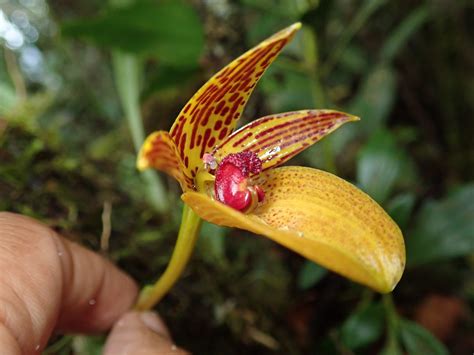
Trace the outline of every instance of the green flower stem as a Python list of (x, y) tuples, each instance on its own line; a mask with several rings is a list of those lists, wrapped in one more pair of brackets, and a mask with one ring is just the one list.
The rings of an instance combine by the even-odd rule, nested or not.
[(383, 297), (383, 303), (385, 311), (387, 326), (387, 336), (385, 348), (388, 349), (387, 354), (402, 354), (399, 343), (398, 338), (399, 318), (393, 302), (392, 294), (384, 294)]
[[(129, 127), (135, 149), (138, 152), (143, 142), (145, 137), (140, 108), (139, 96), (140, 90), (140, 80), (141, 68), (140, 59), (134, 55), (117, 50), (112, 52), (112, 59), (117, 90)], [(167, 212), (169, 203), (165, 190), (161, 181), (155, 171), (147, 170), (142, 173), (148, 191), (147, 195), (150, 203), (159, 213)]]
[(195, 245), (200, 229), (202, 222), (201, 218), (196, 215), (190, 207), (184, 204), (180, 229), (178, 235), (175, 247), (168, 266), (163, 274), (154, 285), (143, 288), (135, 308), (142, 311), (151, 309), (162, 299), (175, 283), (183, 271), (189, 260)]

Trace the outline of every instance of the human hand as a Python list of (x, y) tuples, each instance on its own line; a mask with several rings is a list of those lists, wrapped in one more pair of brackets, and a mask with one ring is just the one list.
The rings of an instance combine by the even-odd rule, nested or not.
[(123, 314), (132, 306), (137, 294), (137, 287), (133, 280), (105, 259), (94, 253), (60, 237), (53, 231), (45, 226), (29, 218), (6, 212), (0, 212), (0, 344), (1, 354), (39, 354), (46, 345), (53, 331), (91, 333), (103, 332), (113, 327), (103, 353), (116, 355), (127, 354), (176, 354), (181, 355), (186, 353), (174, 345), (165, 326), (156, 314), (149, 312), (130, 312)]

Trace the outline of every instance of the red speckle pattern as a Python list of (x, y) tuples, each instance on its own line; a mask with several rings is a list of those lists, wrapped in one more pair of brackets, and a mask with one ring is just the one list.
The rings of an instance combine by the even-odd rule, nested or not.
[(186, 175), (186, 171), (183, 167), (190, 163), (187, 157), (185, 157), (184, 163), (178, 155), (177, 148), (167, 132), (163, 131), (159, 131), (154, 133), (148, 137), (140, 153), (150, 166), (159, 170), (163, 171), (178, 180), (183, 189), (189, 189), (193, 188), (193, 179), (189, 176)]
[(171, 136), (178, 148), (181, 159), (189, 156), (187, 170), (192, 171), (197, 167), (201, 166), (203, 155), (211, 150), (232, 132), (254, 87), (266, 69), (298, 29), (298, 26), (290, 26), (261, 43), (238, 58), (220, 71), (203, 86), (191, 99), (181, 112), (170, 131)]
[(226, 157), (221, 161), (220, 166), (226, 165), (227, 164), (231, 164), (237, 167), (242, 173), (244, 177), (248, 177), (251, 173), (253, 175), (262, 172), (262, 162), (255, 153), (251, 152), (240, 152), (242, 153), (231, 154)]
[(254, 121), (248, 124), (229, 136), (216, 147), (213, 154), (217, 159), (221, 159), (229, 154), (243, 151), (256, 153), (262, 161), (264, 170), (280, 165), (292, 157), (316, 142), (337, 128), (344, 123), (352, 120), (351, 116), (337, 111), (327, 110), (304, 110), (267, 116)]
[(217, 200), (239, 211), (246, 211), (252, 205), (263, 200), (265, 195), (263, 189), (258, 186), (252, 186), (249, 184), (250, 180), (249, 176), (257, 174), (262, 171), (262, 163), (255, 153), (249, 152), (241, 152), (243, 153), (231, 154), (223, 159), (216, 170), (215, 191), (215, 196)]

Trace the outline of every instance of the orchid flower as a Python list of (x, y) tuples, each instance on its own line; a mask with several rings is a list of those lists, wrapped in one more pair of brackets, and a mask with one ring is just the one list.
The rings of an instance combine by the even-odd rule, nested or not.
[(137, 160), (137, 169), (156, 168), (174, 177), (182, 187), (184, 206), (182, 222), (175, 249), (167, 269), (155, 285), (144, 289), (136, 308), (145, 309), (153, 307), (174, 284), (190, 257), (202, 219), (218, 225), (239, 228), (267, 237), (313, 261), (350, 279), (368, 286), (382, 293), (390, 292), (400, 280), (405, 264), (405, 251), (403, 237), (399, 228), (380, 206), (364, 193), (349, 183), (327, 172), (305, 167), (277, 167), (347, 122), (359, 120), (355, 116), (332, 110), (306, 110), (270, 115), (256, 120), (234, 131), (246, 103), (257, 82), (267, 68), (302, 25), (296, 23), (265, 40), (226, 66), (199, 89), (185, 106), (169, 131), (158, 131), (151, 134), (143, 144)]

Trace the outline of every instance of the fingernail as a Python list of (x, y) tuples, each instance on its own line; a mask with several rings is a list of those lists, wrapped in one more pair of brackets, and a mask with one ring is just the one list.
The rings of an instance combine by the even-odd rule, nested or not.
[(153, 312), (149, 311), (145, 312), (141, 312), (140, 317), (143, 323), (151, 330), (159, 334), (163, 335), (168, 336), (168, 332), (164, 324), (157, 314)]

